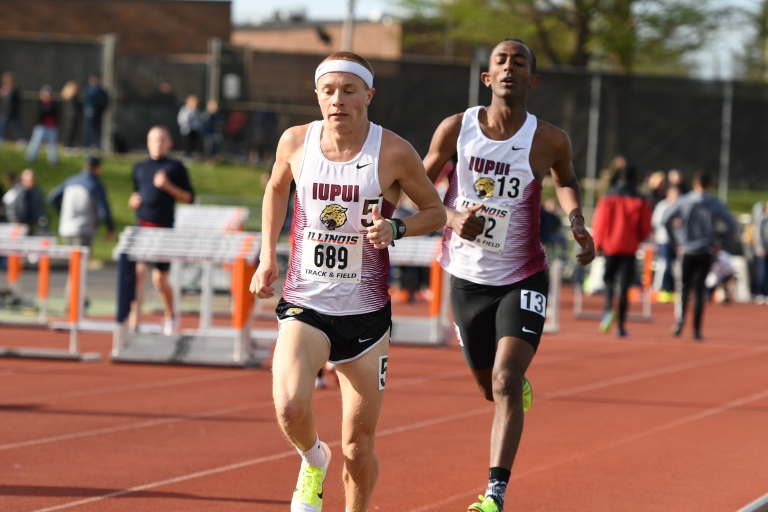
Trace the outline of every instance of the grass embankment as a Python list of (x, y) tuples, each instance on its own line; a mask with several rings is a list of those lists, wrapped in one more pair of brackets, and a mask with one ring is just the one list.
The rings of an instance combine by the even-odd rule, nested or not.
[[(233, 197), (232, 203), (258, 204), (263, 194), (261, 179), (264, 169), (241, 165), (227, 164), (208, 165), (200, 163), (195, 163), (188, 167), (193, 186), (198, 195), (216, 195)], [(108, 197), (118, 233), (127, 225), (135, 224), (134, 212), (127, 205), (128, 199), (133, 190), (131, 175), (133, 164), (147, 157), (139, 155), (117, 155), (103, 158), (102, 179), (107, 190)], [(36, 162), (30, 163), (26, 162), (23, 152), (9, 145), (0, 148), (0, 175), (10, 171), (18, 175), (24, 168), (31, 168), (36, 172), (38, 184), (46, 194), (70, 176), (79, 172), (82, 167), (83, 156), (64, 156), (60, 154), (60, 162), (55, 166), (48, 165), (43, 149)], [(92, 260), (112, 261), (112, 250), (115, 242), (107, 242), (104, 237), (105, 230), (103, 225), (94, 241)], [(58, 217), (49, 205), (50, 232), (56, 234), (58, 229)], [(251, 211), (251, 215), (260, 216), (260, 212)]]

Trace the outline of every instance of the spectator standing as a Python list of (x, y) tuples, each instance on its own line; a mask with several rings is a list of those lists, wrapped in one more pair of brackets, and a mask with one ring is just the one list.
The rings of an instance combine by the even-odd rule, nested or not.
[(8, 124), (12, 123), (17, 140), (17, 144), (22, 146), (26, 144), (26, 139), (21, 121), (20, 94), (13, 75), (11, 72), (5, 72), (0, 79), (0, 145), (4, 142)]
[(40, 90), (39, 96), (37, 121), (32, 133), (30, 142), (27, 148), (26, 157), (27, 161), (32, 162), (36, 160), (39, 149), (43, 142), (47, 142), (47, 157), (49, 164), (54, 165), (58, 162), (57, 146), (58, 142), (58, 108), (52, 98), (51, 87), (45, 84)]
[(199, 102), (197, 95), (188, 95), (186, 102), (181, 108), (178, 113), (177, 120), (180, 128), (180, 132), (184, 139), (185, 155), (188, 160), (192, 159), (193, 153), (197, 146), (203, 129), (203, 124), (201, 115), (198, 109)]
[(665, 171), (655, 171), (647, 178), (647, 197), (652, 209), (655, 211), (656, 206), (667, 196), (667, 190), (668, 186)]
[(63, 118), (62, 143), (67, 150), (71, 152), (75, 146), (75, 141), (83, 110), (82, 102), (79, 97), (79, 87), (77, 83), (73, 81), (69, 81), (64, 86), (61, 93), (62, 96)]
[[(678, 284), (680, 305), (676, 322), (672, 328), (673, 335), (680, 336), (683, 327), (690, 293), (694, 291), (694, 338), (698, 340), (702, 339), (701, 328), (705, 295), (705, 281), (713, 261), (715, 250), (715, 223), (720, 219), (727, 224), (726, 239), (733, 236), (736, 231), (736, 223), (729, 209), (708, 192), (713, 184), (710, 175), (705, 172), (698, 172), (693, 181), (693, 191), (683, 195), (666, 211), (663, 222), (668, 232), (670, 241), (676, 245), (678, 258), (681, 267), (680, 280)], [(680, 229), (674, 229), (677, 220), (681, 221)]]
[(674, 291), (675, 285), (673, 273), (673, 268), (675, 260), (675, 250), (674, 245), (670, 242), (668, 233), (663, 223), (664, 215), (668, 208), (676, 201), (680, 194), (678, 187), (672, 186), (667, 189), (666, 198), (660, 201), (653, 210), (652, 220), (652, 224), (654, 231), (654, 240), (657, 246), (657, 253), (665, 261), (665, 265), (658, 298), (659, 303), (668, 303), (674, 301)]
[(768, 200), (764, 203), (760, 202), (753, 207), (753, 231), (756, 260), (756, 293), (755, 302), (760, 305), (768, 304)]
[(667, 182), (669, 186), (674, 186), (678, 188), (681, 195), (687, 194), (691, 189), (686, 184), (680, 171), (676, 169), (671, 169), (667, 174)]
[(554, 199), (548, 198), (542, 202), (540, 210), (540, 241), (545, 247), (550, 260), (557, 259), (565, 260), (567, 257), (567, 242), (562, 231), (562, 222), (561, 218), (557, 213), (557, 205)]
[(112, 217), (105, 189), (100, 179), (101, 169), (101, 161), (92, 155), (84, 160), (84, 168), (80, 173), (70, 177), (52, 191), (48, 196), (48, 200), (59, 214), (59, 235), (63, 237), (68, 245), (86, 246), (90, 248), (100, 222), (104, 222), (107, 227), (107, 240), (114, 239), (115, 226)]
[(84, 92), (83, 113), (84, 128), (83, 141), (83, 147), (87, 149), (94, 147), (101, 150), (102, 122), (103, 114), (107, 107), (109, 102), (109, 97), (106, 91), (101, 87), (99, 76), (93, 73), (89, 75), (88, 84)]
[(21, 174), (20, 180), (14, 186), (6, 195), (13, 194), (12, 200), (5, 204), (10, 207), (9, 213), (10, 221), (25, 224), (29, 227), (28, 235), (34, 235), (38, 226), (43, 227), (47, 226), (48, 220), (45, 214), (45, 210), (44, 195), (42, 191), (36, 184), (36, 177), (34, 171), (30, 169), (26, 169)]
[[(168, 158), (172, 145), (171, 135), (167, 127), (155, 126), (148, 133), (147, 142), (150, 158), (135, 165), (132, 173), (134, 190), (129, 199), (129, 206), (136, 211), (137, 224), (144, 227), (163, 228), (172, 228), (174, 224), (175, 201), (191, 204), (195, 196), (186, 169), (181, 162)], [(178, 333), (178, 326), (174, 322), (173, 292), (168, 282), (169, 262), (154, 263), (152, 274), (152, 281), (163, 302), (165, 317), (164, 334), (169, 335)], [(129, 325), (135, 331), (139, 329), (143, 291), (149, 264), (137, 262), (136, 271), (136, 299), (132, 305)]]
[(637, 189), (637, 170), (630, 166), (620, 170), (615, 185), (608, 190), (598, 203), (595, 211), (593, 223), (593, 234), (596, 250), (604, 252), (605, 257), (605, 313), (600, 324), (601, 332), (608, 332), (615, 317), (613, 302), (613, 293), (614, 279), (618, 272), (620, 279), (620, 288), (617, 336), (626, 337), (625, 323), (628, 306), (628, 291), (635, 277), (635, 254), (640, 243), (648, 237), (651, 231), (651, 210), (650, 205)]
[(278, 117), (270, 108), (263, 108), (256, 112), (253, 119), (253, 140), (256, 153), (256, 164), (265, 164), (269, 169), (275, 157), (275, 151), (277, 144)]
[(222, 131), (223, 121), (219, 112), (219, 106), (218, 101), (212, 99), (207, 102), (206, 109), (202, 117), (204, 145), (204, 154), (206, 161), (213, 161), (217, 160), (221, 148), (222, 138)]

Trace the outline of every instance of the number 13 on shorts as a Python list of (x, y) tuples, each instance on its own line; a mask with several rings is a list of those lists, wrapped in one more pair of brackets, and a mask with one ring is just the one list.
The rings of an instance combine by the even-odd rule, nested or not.
[(540, 315), (546, 319), (547, 298), (544, 295), (535, 291), (527, 290), (521, 290), (521, 309), (533, 312)]

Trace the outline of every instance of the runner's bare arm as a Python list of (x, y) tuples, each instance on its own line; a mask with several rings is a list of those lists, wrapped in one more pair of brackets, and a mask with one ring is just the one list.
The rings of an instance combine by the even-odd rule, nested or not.
[[(437, 181), (445, 165), (457, 154), (457, 144), (464, 113), (459, 113), (445, 119), (436, 130), (430, 145), (429, 151), (424, 160), (424, 164), (428, 177), (433, 183)], [(450, 208), (446, 207), (447, 220), (446, 225), (451, 228), (461, 237), (468, 240), (473, 240), (481, 233), (483, 226), (483, 221), (474, 214), (482, 205), (460, 213)]]
[[(445, 209), (436, 190), (427, 177), (424, 167), (417, 153), (409, 143), (391, 132), (385, 131), (382, 143), (380, 167), (380, 178), (383, 191), (396, 184), (410, 198), (419, 210), (416, 214), (403, 220), (406, 226), (406, 236), (414, 236), (426, 234), (439, 229), (444, 225), (446, 220)], [(374, 218), (374, 225), (368, 228), (368, 238), (378, 248), (385, 248), (393, 239), (393, 229), (386, 220), (379, 222)]]
[(297, 154), (302, 150), (306, 126), (289, 128), (282, 136), (279, 142), (275, 157), (275, 162), (270, 179), (265, 188), (262, 211), (262, 241), (259, 265), (253, 277), (250, 290), (260, 298), (273, 297), (275, 289), (271, 286), (278, 277), (278, 270), (275, 251), (278, 237), (285, 220), (287, 206), (289, 199), (291, 181), (294, 177), (292, 170), (296, 163)]
[(554, 156), (554, 161), (551, 166), (551, 172), (556, 193), (561, 206), (567, 214), (572, 227), (572, 231), (574, 238), (584, 250), (576, 256), (578, 263), (583, 266), (589, 264), (595, 257), (594, 243), (584, 224), (584, 219), (581, 206), (581, 189), (572, 164), (572, 148), (570, 139), (566, 132), (547, 124), (543, 129), (544, 140)]

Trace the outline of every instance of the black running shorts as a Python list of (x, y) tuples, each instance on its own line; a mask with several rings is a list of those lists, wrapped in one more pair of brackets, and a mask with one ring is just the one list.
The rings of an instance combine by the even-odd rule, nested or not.
[(451, 301), (457, 335), (468, 364), (472, 369), (485, 369), (493, 367), (498, 340), (504, 337), (514, 337), (527, 341), (536, 351), (540, 341), (545, 320), (548, 291), (548, 277), (544, 270), (519, 282), (510, 285), (496, 286), (478, 284), (453, 276), (451, 278)]
[(329, 361), (337, 364), (351, 361), (357, 359), (374, 347), (385, 335), (391, 327), (391, 304), (389, 303), (379, 310), (368, 313), (340, 316), (326, 315), (305, 307), (293, 304), (286, 301), (281, 297), (276, 308), (276, 313), (280, 326), (289, 321), (300, 321), (316, 328), (324, 334), (330, 345), (330, 352)]

